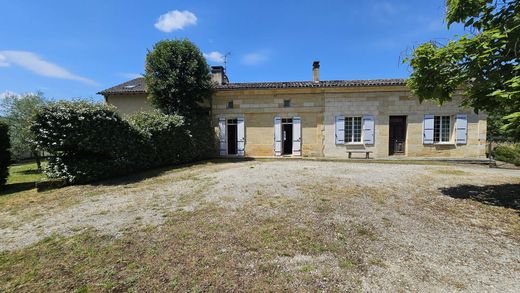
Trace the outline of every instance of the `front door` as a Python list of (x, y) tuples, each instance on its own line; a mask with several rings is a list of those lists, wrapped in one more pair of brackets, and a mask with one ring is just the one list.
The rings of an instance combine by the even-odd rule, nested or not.
[(230, 119), (229, 121), (228, 119), (227, 131), (227, 135), (228, 135), (227, 139), (228, 153), (230, 155), (236, 155), (237, 153), (237, 128), (236, 119)]
[(406, 130), (406, 116), (389, 116), (389, 155), (405, 154)]
[(282, 133), (283, 155), (291, 155), (293, 151), (293, 125), (291, 117), (286, 119), (282, 119)]

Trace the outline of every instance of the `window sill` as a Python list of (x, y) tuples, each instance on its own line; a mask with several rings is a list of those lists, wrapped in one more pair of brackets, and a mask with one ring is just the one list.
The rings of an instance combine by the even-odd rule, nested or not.
[(434, 145), (456, 145), (456, 143), (454, 142), (438, 142), (434, 143)]
[(364, 145), (364, 143), (362, 142), (348, 142), (350, 143), (345, 143), (345, 145), (350, 146), (357, 146)]

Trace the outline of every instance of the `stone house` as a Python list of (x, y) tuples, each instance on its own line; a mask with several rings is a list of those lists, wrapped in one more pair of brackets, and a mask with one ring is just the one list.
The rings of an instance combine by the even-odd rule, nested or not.
[[(321, 81), (319, 77), (320, 62), (313, 62), (312, 81), (235, 83), (229, 82), (222, 66), (213, 66), (211, 71), (216, 90), (210, 105), (210, 114), (220, 141), (219, 154), (223, 156), (293, 156), (328, 157), (367, 156), (381, 158), (392, 156), (427, 157), (481, 158), (485, 156), (486, 134), (486, 115), (482, 113), (476, 114), (470, 109), (459, 108), (460, 96), (453, 101), (440, 106), (431, 102), (419, 103), (418, 99), (412, 96), (403, 79), (353, 80), (335, 80)], [(141, 110), (147, 111), (153, 108), (148, 103), (143, 78), (138, 78), (100, 92), (105, 98), (106, 103), (114, 105), (123, 113), (130, 113)]]

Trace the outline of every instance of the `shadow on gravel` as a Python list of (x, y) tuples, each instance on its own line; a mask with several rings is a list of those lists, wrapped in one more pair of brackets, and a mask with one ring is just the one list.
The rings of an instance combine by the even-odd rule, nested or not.
[(208, 164), (238, 163), (242, 162), (251, 161), (255, 159), (249, 158), (239, 158), (231, 157), (229, 158), (220, 158), (197, 161), (195, 162), (176, 165), (160, 167), (154, 169), (143, 171), (130, 175), (94, 182), (89, 183), (89, 185), (100, 186), (112, 186), (123, 185), (140, 182), (149, 178), (155, 177), (165, 173), (171, 171), (178, 169)]
[(520, 214), (520, 184), (502, 184), (498, 185), (487, 185), (483, 186), (471, 185), (459, 185), (454, 187), (444, 188), (440, 188), (440, 191), (445, 195), (459, 199), (470, 199), (478, 201), (485, 204), (504, 207), (514, 209)]

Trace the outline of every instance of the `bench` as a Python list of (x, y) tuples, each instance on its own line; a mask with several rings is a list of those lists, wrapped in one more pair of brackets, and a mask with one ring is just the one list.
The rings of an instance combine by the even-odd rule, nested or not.
[(369, 159), (370, 152), (371, 154), (372, 152), (373, 151), (359, 150), (347, 150), (349, 160), (350, 158), (351, 160), (352, 153), (365, 153), (365, 158), (368, 159)]

